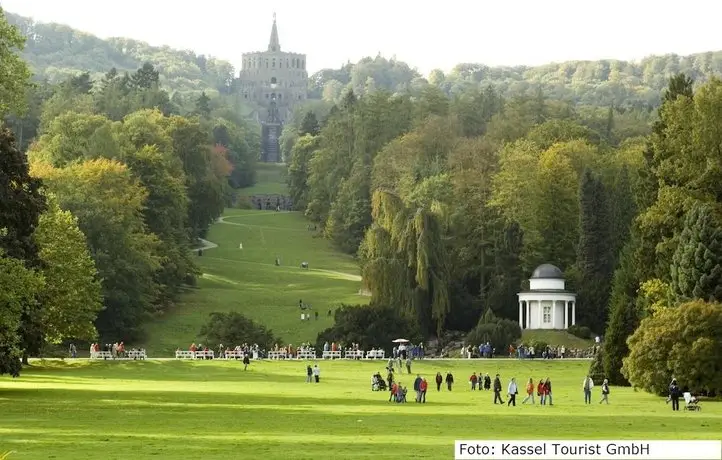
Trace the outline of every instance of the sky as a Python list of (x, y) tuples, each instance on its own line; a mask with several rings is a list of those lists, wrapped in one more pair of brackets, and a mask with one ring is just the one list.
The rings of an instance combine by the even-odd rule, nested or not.
[(637, 0), (586, 1), (582, 0), (451, 0), (428, 2), (404, 0), (363, 0), (358, 3), (326, 0), (122, 0), (0, 0), (0, 6), (10, 12), (31, 17), (40, 22), (58, 22), (103, 38), (121, 36), (209, 55), (229, 61), (238, 69), (242, 52), (266, 50), (269, 41), (273, 12), (277, 14), (281, 50), (306, 54), (309, 73), (325, 68), (337, 68), (349, 61), (354, 62), (366, 56), (396, 57), (425, 74), (437, 67), (447, 72), (458, 63), (471, 62), (492, 65), (537, 65), (568, 60), (620, 59), (637, 60), (652, 54), (688, 54), (722, 49), (722, 35), (718, 31), (722, 3), (714, 0), (688, 0), (684, 2)]

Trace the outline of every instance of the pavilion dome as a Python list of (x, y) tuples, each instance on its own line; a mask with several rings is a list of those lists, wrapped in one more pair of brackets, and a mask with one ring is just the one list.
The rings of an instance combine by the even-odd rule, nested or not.
[(553, 265), (549, 264), (542, 264), (535, 269), (530, 279), (564, 279), (563, 272), (557, 267)]

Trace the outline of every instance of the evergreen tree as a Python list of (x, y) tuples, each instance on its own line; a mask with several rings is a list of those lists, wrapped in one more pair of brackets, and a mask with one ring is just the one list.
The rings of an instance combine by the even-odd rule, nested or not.
[(201, 116), (207, 117), (211, 114), (210, 102), (210, 98), (206, 94), (204, 90), (201, 94), (196, 101), (196, 107), (195, 112)]
[(713, 302), (722, 301), (722, 219), (716, 206), (712, 203), (702, 203), (693, 207), (687, 214), (684, 228), (680, 236), (679, 244), (674, 255), (671, 270), (672, 289), (680, 301), (698, 299)]
[(580, 322), (598, 333), (602, 333), (607, 316), (607, 307), (614, 260), (612, 249), (611, 226), (608, 200), (606, 190), (600, 179), (587, 170), (584, 174), (580, 186), (579, 199), (580, 209), (579, 240), (576, 269), (579, 276), (578, 296), (580, 305), (579, 318)]
[(307, 111), (301, 123), (299, 132), (299, 136), (302, 136), (308, 134), (315, 136), (319, 134), (320, 130), (320, 126), (315, 113), (312, 111)]
[(609, 321), (605, 333), (605, 338), (602, 348), (602, 361), (604, 374), (612, 385), (629, 385), (628, 381), (621, 372), (623, 360), (629, 353), (627, 339), (639, 325), (640, 317), (636, 303), (636, 299), (639, 283), (636, 276), (634, 255), (636, 251), (635, 238), (626, 244), (620, 255), (620, 264), (614, 274), (610, 303)]

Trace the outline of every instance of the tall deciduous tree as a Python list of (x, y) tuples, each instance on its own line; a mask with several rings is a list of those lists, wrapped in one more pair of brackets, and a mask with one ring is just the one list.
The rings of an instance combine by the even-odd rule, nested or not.
[(718, 353), (722, 346), (722, 304), (697, 300), (680, 305), (675, 308), (666, 308), (643, 320), (639, 327), (629, 339), (630, 355), (624, 359), (623, 373), (633, 385), (648, 391), (665, 394), (671, 377), (675, 377), (681, 387), (689, 387), (691, 391), (714, 390), (718, 391), (722, 377), (722, 354)]
[(31, 73), (26, 63), (20, 58), (19, 54), (25, 43), (25, 39), (18, 29), (7, 22), (3, 9), (0, 6), (0, 61), (2, 68), (2, 77), (0, 77), (0, 119), (10, 112), (23, 112), (26, 103), (25, 94), (30, 85)]
[(102, 284), (105, 309), (100, 313), (96, 325), (102, 340), (129, 340), (137, 337), (138, 328), (145, 317), (153, 311), (152, 302), (158, 295), (154, 275), (160, 266), (158, 254), (159, 241), (156, 235), (148, 233), (142, 214), (148, 193), (133, 177), (127, 166), (113, 160), (100, 159), (75, 164), (62, 169), (39, 163), (33, 164), (33, 174), (43, 179), (50, 191), (56, 195), (61, 208), (72, 212), (77, 218), (80, 229), (86, 235)]
[(45, 285), (39, 298), (42, 306), (41, 317), (43, 336), (46, 342), (58, 344), (66, 339), (93, 340), (98, 336), (94, 323), (102, 307), (101, 288), (94, 262), (90, 255), (85, 236), (78, 227), (77, 219), (68, 211), (62, 211), (52, 194), (49, 198), (49, 208), (40, 218), (34, 237), (40, 249), (40, 257), (43, 263), (41, 272), (45, 279)]
[(22, 321), (22, 313), (29, 304), (33, 303), (43, 286), (43, 278), (33, 270), (27, 269), (21, 261), (7, 256), (1, 248), (0, 249), (0, 297), (0, 375), (9, 374), (15, 377), (19, 375), (21, 368), (21, 363), (20, 359), (23, 353), (22, 338), (20, 332)]

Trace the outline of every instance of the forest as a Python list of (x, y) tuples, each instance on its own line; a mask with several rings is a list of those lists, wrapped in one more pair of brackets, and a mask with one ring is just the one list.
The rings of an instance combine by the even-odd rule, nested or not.
[[(668, 374), (681, 375), (696, 388), (719, 389), (722, 373), (718, 351), (722, 343), (722, 284), (721, 131), (722, 81), (716, 79), (721, 54), (653, 57), (636, 64), (617, 61), (579, 62), (532, 68), (492, 68), (462, 63), (448, 74), (436, 70), (425, 79), (405, 63), (377, 56), (334, 70), (320, 70), (308, 81), (312, 99), (284, 129), (281, 146), (287, 162), (289, 191), (296, 207), (341, 250), (357, 257), (372, 300), (370, 307), (348, 308), (325, 337), (347, 338), (374, 318), (408, 325), (409, 332), (427, 338), (455, 331), (502, 341), (519, 336), (516, 295), (536, 265), (547, 262), (563, 268), (570, 288), (578, 293), (578, 335), (602, 334), (605, 344), (594, 365), (613, 381), (659, 392), (666, 388)], [(7, 127), (0, 134), (0, 168), (9, 180), (0, 181), (0, 283), (13, 288), (0, 293), (0, 372), (18, 373), (19, 359), (66, 338), (133, 337), (148, 316), (162, 314), (198, 275), (188, 251), (233, 200), (236, 189), (254, 184), (260, 131), (236, 98), (232, 68), (212, 59), (120, 39), (103, 41), (60, 26), (39, 24), (10, 15), (11, 26), (0, 17), (0, 59), (10, 75), (0, 83), (0, 114)]]

